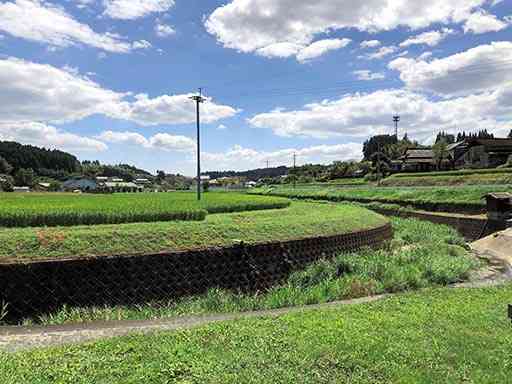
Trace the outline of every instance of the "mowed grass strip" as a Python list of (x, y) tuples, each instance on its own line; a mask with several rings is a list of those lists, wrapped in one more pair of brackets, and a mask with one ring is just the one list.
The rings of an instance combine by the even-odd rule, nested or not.
[(105, 195), (99, 194), (41, 193), (20, 194), (16, 193), (0, 193), (0, 227), (72, 226), (79, 225), (112, 224), (141, 222), (203, 220), (208, 213), (237, 212), (264, 209), (274, 209), (287, 207), (290, 203), (285, 199), (269, 197), (257, 197), (245, 194), (235, 193), (217, 193), (213, 192), (204, 194), (201, 202), (197, 202), (195, 193), (176, 193), (150, 193), (132, 194), (126, 193)]
[(361, 188), (357, 187), (349, 188), (308, 187), (300, 188), (283, 187), (269, 188), (262, 188), (252, 192), (267, 195), (294, 198), (303, 198), (336, 201), (346, 201), (394, 203), (416, 205), (425, 209), (440, 210), (447, 210), (482, 209), (486, 206), (482, 197), (488, 192), (512, 192), (512, 185), (510, 186), (472, 186), (450, 187), (401, 187), (389, 188), (369, 187)]
[(153, 335), (135, 335), (78, 345), (0, 355), (0, 382), (7, 384), (22, 383), (164, 383), (175, 382), (198, 383), (434, 383), (510, 383), (512, 328), (506, 313), (506, 304), (512, 296), (512, 284), (497, 288), (473, 289), (432, 289), (413, 294), (401, 295), (374, 303), (319, 310), (310, 310), (278, 317), (241, 320), (219, 323), (190, 330), (157, 333)]
[(17, 261), (50, 258), (137, 254), (171, 251), (180, 251), (213, 247), (231, 246), (242, 241), (249, 244), (274, 241), (282, 241), (312, 237), (333, 235), (378, 227), (388, 222), (386, 218), (363, 208), (351, 205), (340, 205), (300, 202), (295, 202), (287, 208), (276, 210), (262, 210), (238, 213), (208, 215), (204, 221), (196, 222), (165, 222), (86, 226), (41, 228), (10, 228), (0, 229), (0, 262)]

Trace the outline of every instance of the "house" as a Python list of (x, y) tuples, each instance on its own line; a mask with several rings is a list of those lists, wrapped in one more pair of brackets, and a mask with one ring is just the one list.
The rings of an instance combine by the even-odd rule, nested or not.
[(100, 183), (101, 182), (106, 182), (108, 181), (108, 177), (104, 176), (97, 176), (96, 179), (96, 181)]
[(143, 185), (151, 184), (151, 180), (150, 180), (146, 178), (136, 178), (134, 181), (136, 184)]
[(84, 192), (92, 192), (98, 190), (99, 184), (95, 180), (84, 178), (79, 179), (72, 179), (65, 181), (62, 185), (62, 189), (65, 191), (74, 191), (78, 190)]
[(471, 139), (465, 140), (465, 149), (464, 155), (455, 160), (457, 165), (474, 168), (493, 168), (505, 164), (510, 156), (512, 156), (512, 139), (506, 139), (502, 138), (496, 139)]
[(132, 182), (114, 182), (113, 180), (118, 180), (120, 179), (112, 179), (112, 180), (103, 184), (102, 187), (106, 192), (141, 192), (145, 189), (143, 185), (139, 185)]
[(408, 149), (404, 155), (399, 159), (402, 160), (402, 170), (412, 172), (426, 172), (435, 170), (436, 166), (432, 149)]
[(26, 186), (21, 186), (23, 187), (13, 187), (13, 192), (23, 193), (27, 193), (30, 192), (30, 187)]

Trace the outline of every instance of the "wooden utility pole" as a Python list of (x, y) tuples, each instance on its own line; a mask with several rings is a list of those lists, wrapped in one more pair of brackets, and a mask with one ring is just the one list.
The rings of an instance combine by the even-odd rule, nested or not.
[(293, 167), (294, 173), (293, 184), (294, 190), (296, 187), (296, 177), (297, 179), (296, 170), (296, 154), (294, 151), (293, 156)]
[(199, 94), (195, 96), (189, 97), (196, 102), (196, 115), (197, 137), (197, 200), (200, 201), (201, 199), (201, 163), (200, 140), (200, 104), (206, 100), (202, 95), (202, 90), (203, 89), (199, 88)]

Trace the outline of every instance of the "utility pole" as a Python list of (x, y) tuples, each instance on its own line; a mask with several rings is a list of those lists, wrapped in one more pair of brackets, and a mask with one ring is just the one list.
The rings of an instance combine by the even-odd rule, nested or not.
[(293, 156), (293, 162), (294, 176), (293, 181), (294, 185), (293, 187), (295, 190), (296, 186), (296, 177), (297, 179), (296, 170), (296, 154), (294, 151)]
[(395, 124), (395, 136), (398, 141), (398, 122), (400, 121), (400, 117), (399, 115), (395, 115), (394, 117), (393, 115), (393, 120)]
[(197, 136), (197, 200), (200, 201), (201, 199), (201, 166), (200, 137), (200, 104), (204, 102), (206, 99), (202, 97), (202, 90), (203, 89), (199, 88), (199, 94), (195, 96), (189, 97), (196, 102), (196, 114)]

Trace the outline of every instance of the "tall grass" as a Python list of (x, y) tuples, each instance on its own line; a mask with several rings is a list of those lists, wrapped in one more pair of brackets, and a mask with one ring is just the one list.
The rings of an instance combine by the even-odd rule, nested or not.
[(451, 228), (422, 221), (396, 218), (393, 222), (396, 235), (387, 248), (379, 250), (365, 250), (355, 253), (341, 254), (333, 259), (319, 261), (302, 270), (291, 274), (284, 283), (265, 292), (254, 294), (245, 294), (215, 289), (209, 290), (205, 295), (186, 298), (178, 301), (158, 302), (129, 307), (64, 308), (59, 312), (43, 316), (35, 321), (45, 324), (56, 324), (97, 320), (145, 319), (181, 315), (244, 311), (260, 309), (268, 309), (313, 304), (377, 294), (417, 289), (425, 287), (445, 285), (466, 279), (471, 270), (477, 267), (479, 263), (467, 252), (463, 239)]

